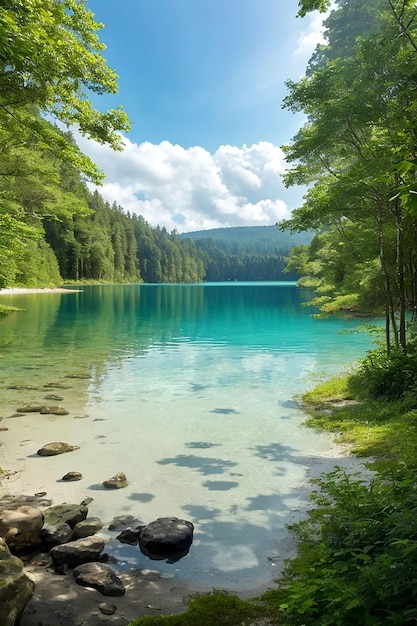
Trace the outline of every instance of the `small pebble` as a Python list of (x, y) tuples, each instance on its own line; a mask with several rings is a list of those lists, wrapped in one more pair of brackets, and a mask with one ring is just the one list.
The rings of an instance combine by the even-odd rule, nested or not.
[(113, 615), (117, 609), (118, 608), (114, 605), (107, 603), (101, 603), (97, 606), (101, 612), (102, 613), (106, 615)]

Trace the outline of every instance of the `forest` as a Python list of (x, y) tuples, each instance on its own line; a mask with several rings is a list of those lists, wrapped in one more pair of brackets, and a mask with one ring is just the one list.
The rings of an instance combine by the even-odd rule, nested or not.
[[(286, 271), (291, 248), (311, 240), (311, 235), (301, 235), (282, 232), (275, 226), (247, 228), (227, 228), (180, 235), (160, 227), (151, 227), (142, 216), (128, 213), (115, 203), (111, 205), (103, 199), (98, 191), (91, 192), (74, 166), (55, 161), (49, 163), (50, 156), (36, 145), (22, 146), (14, 153), (18, 163), (40, 161), (45, 171), (45, 180), (29, 171), (19, 173), (15, 190), (7, 190), (21, 204), (20, 219), (21, 234), (11, 241), (12, 231), (4, 226), (3, 245), (0, 244), (0, 287), (15, 285), (33, 287), (57, 285), (77, 281), (129, 283), (195, 283), (203, 281), (252, 280), (297, 280), (297, 271)], [(55, 213), (51, 214), (49, 205), (56, 200)], [(4, 184), (13, 183), (11, 179), (3, 178)], [(71, 207), (77, 207), (77, 212), (73, 215)], [(11, 215), (3, 215), (3, 219), (10, 219)], [(55, 177), (55, 186), (50, 185)]]
[(275, 226), (247, 226), (212, 229), (204, 231), (189, 232), (181, 235), (181, 239), (186, 238), (193, 240), (204, 262), (206, 281), (224, 281), (228, 280), (253, 281), (284, 280), (297, 280), (299, 274), (293, 269), (288, 269), (290, 251), (296, 246), (310, 243), (313, 234), (309, 232), (305, 233), (292, 233), (288, 230), (281, 231)]

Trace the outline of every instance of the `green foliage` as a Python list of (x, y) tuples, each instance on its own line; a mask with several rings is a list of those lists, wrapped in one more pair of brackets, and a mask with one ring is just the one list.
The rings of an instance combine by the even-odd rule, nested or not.
[(315, 481), (318, 491), (312, 496), (316, 506), (309, 514), (309, 519), (292, 527), (300, 542), (299, 555), (288, 567), (280, 589), (268, 592), (264, 599), (282, 615), (282, 623), (328, 626), (351, 624), (371, 625), (414, 623), (417, 616), (415, 606), (417, 595), (417, 510), (414, 474), (406, 470), (384, 473), (365, 485), (339, 468)]
[(397, 400), (405, 395), (414, 394), (417, 407), (417, 343), (409, 343), (407, 353), (401, 348), (392, 348), (388, 353), (385, 347), (369, 353), (362, 362), (357, 375), (362, 379), (364, 387), (369, 395), (376, 397), (384, 397), (390, 400)]
[[(415, 63), (417, 51), (417, 9), (414, 3), (402, 0), (347, 0), (338, 3), (325, 22), (326, 44), (318, 46), (309, 63), (305, 76), (296, 82), (288, 81), (288, 93), (283, 106), (294, 112), (303, 112), (308, 119), (284, 151), (291, 166), (285, 176), (286, 185), (303, 184), (309, 186), (302, 205), (282, 227), (297, 231), (316, 229), (320, 231), (317, 241), (313, 241), (308, 252), (292, 258), (289, 267), (297, 265), (306, 272), (306, 281), (317, 288), (323, 304), (330, 311), (337, 310), (346, 298), (353, 301), (356, 293), (358, 309), (367, 311), (384, 309), (387, 322), (387, 340), (407, 348), (406, 311), (416, 306), (416, 274), (417, 198), (415, 180), (417, 164), (414, 154), (417, 129), (415, 118)], [(301, 2), (301, 15), (322, 4), (317, 2)]]
[(76, 125), (82, 133), (102, 143), (107, 143), (116, 149), (121, 147), (120, 131), (128, 129), (129, 123), (126, 115), (120, 108), (101, 113), (93, 108), (88, 95), (92, 92), (100, 94), (117, 92), (117, 74), (107, 65), (102, 53), (105, 47), (98, 37), (97, 32), (103, 26), (94, 20), (94, 15), (86, 6), (86, 0), (21, 0), (17, 3), (12, 0), (5, 0), (0, 10), (0, 127), (12, 136), (18, 126), (20, 130), (38, 138), (47, 147), (65, 161), (70, 161), (91, 178), (98, 180), (101, 176), (93, 163), (70, 141), (55, 128), (43, 124), (30, 107), (43, 111), (68, 126)]
[(253, 623), (254, 619), (263, 612), (252, 603), (240, 599), (233, 595), (220, 591), (215, 591), (207, 595), (198, 596), (190, 602), (187, 612), (182, 614), (167, 616), (147, 616), (137, 620), (130, 622), (130, 626), (157, 626), (161, 625), (172, 626), (206, 626), (209, 624), (236, 626), (248, 626)]
[(28, 287), (49, 287), (61, 284), (62, 282), (56, 257), (51, 248), (45, 241), (40, 240), (38, 241), (29, 241), (16, 262), (17, 270), (15, 279), (15, 283)]
[(325, 12), (329, 8), (330, 4), (330, 0), (299, 0), (299, 9), (298, 16), (303, 17), (308, 13), (312, 11), (317, 10), (321, 12)]
[[(45, 114), (68, 128), (76, 126), (82, 134), (120, 150), (122, 146), (120, 131), (128, 130), (129, 124), (126, 114), (119, 108), (102, 113), (94, 109), (89, 98), (92, 92), (100, 94), (117, 92), (117, 75), (107, 65), (102, 53), (105, 47), (99, 40), (97, 32), (103, 26), (94, 21), (94, 15), (86, 6), (86, 0), (4, 0), (0, 10), (0, 287), (21, 280), (29, 283), (49, 284), (59, 278), (54, 263), (42, 243), (37, 248), (28, 243), (34, 239), (41, 239), (43, 234), (42, 219), (70, 220), (76, 215), (85, 215), (88, 206), (80, 193), (80, 172), (98, 183), (102, 178), (102, 174), (87, 156), (82, 154), (71, 135), (45, 120)], [(34, 271), (30, 277), (26, 275), (29, 267), (25, 259), (30, 251), (41, 250), (43, 254), (36, 254), (36, 258), (43, 266), (38, 277)], [(78, 177), (78, 192), (63, 185), (64, 178), (69, 179), (71, 166)]]
[(329, 400), (335, 401), (342, 400), (353, 399), (355, 396), (351, 394), (349, 387), (349, 380), (347, 376), (342, 377), (338, 377), (327, 380), (315, 386), (315, 388), (303, 394), (303, 401), (308, 405), (321, 404)]

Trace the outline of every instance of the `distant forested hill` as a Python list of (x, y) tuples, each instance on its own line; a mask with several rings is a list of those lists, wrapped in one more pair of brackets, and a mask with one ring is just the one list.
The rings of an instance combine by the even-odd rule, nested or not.
[(201, 253), (206, 271), (205, 281), (242, 280), (250, 281), (261, 280), (297, 280), (296, 272), (284, 273), (290, 252), (293, 247), (310, 243), (314, 233), (292, 234), (288, 231), (281, 232), (277, 226), (247, 226), (245, 227), (232, 227), (190, 232), (180, 235), (181, 239), (192, 239)]

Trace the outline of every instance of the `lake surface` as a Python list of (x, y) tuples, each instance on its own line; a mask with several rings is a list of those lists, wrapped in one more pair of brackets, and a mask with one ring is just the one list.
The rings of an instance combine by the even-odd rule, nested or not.
[[(146, 524), (159, 517), (178, 516), (195, 524), (194, 542), (188, 555), (174, 564), (150, 561), (136, 548), (113, 542), (112, 546), (124, 566), (157, 569), (166, 575), (220, 588), (247, 590), (270, 584), (288, 547), (287, 523), (294, 520), (306, 506), (308, 476), (330, 469), (329, 463), (346, 463), (328, 436), (302, 426), (304, 415), (293, 397), (314, 385), (318, 379), (341, 370), (362, 356), (372, 346), (368, 335), (360, 330), (360, 322), (314, 318), (312, 308), (300, 306), (313, 295), (291, 283), (208, 283), (197, 285), (156, 285), (88, 286), (78, 293), (16, 295), (0, 298), (2, 302), (26, 309), (0, 321), (1, 384), (2, 396), (0, 416), (9, 430), (1, 433), (3, 452), (2, 467), (22, 469), (9, 483), (12, 489), (31, 494), (45, 489), (56, 503), (94, 497), (89, 513), (108, 523), (117, 515), (132, 515)], [(66, 416), (30, 414), (14, 417), (16, 408), (29, 401), (63, 405), (70, 413)], [(67, 441), (80, 446), (80, 450), (58, 457), (40, 458), (35, 451), (49, 441)], [(129, 487), (114, 491), (104, 490), (101, 483), (121, 470), (127, 474)], [(71, 470), (81, 471), (84, 478), (75, 484), (61, 481), (62, 475)], [(62, 401), (44, 400), (51, 393), (62, 396)], [(34, 386), (33, 390), (10, 389), (15, 385)]]

